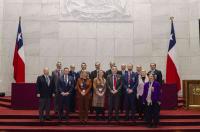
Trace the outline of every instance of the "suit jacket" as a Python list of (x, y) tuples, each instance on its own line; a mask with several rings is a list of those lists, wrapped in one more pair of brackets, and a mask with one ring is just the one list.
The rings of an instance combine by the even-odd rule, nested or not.
[[(161, 87), (159, 83), (160, 82), (154, 81), (152, 87), (154, 87), (154, 90), (151, 95), (151, 99), (153, 103), (158, 103), (156, 102), (160, 101), (160, 93), (161, 95), (160, 90)], [(143, 103), (147, 103), (146, 99), (148, 94), (149, 86), (149, 82), (148, 82), (146, 83), (145, 83), (144, 87), (144, 91), (142, 97)]]
[[(97, 76), (97, 70), (93, 70), (95, 71), (92, 71), (90, 75), (90, 79), (93, 81)], [(106, 76), (105, 71), (104, 73), (104, 79)]]
[(155, 73), (155, 80), (160, 83), (161, 86), (163, 82), (162, 79), (162, 72), (159, 70), (155, 69), (155, 71), (149, 71), (148, 74), (149, 74), (153, 72), (154, 75)]
[[(80, 78), (80, 74), (82, 70), (81, 70), (77, 72), (77, 78)], [(91, 75), (89, 71), (87, 71), (88, 75), (89, 75), (88, 78), (91, 79)]]
[(126, 71), (125, 74), (124, 84), (124, 88), (127, 90), (128, 89), (132, 89), (134, 93), (135, 92), (136, 93), (137, 92), (138, 80), (138, 76), (135, 72), (131, 72), (130, 77), (130, 83), (129, 85), (128, 75), (128, 71)]
[(49, 86), (47, 83), (44, 75), (39, 76), (37, 77), (36, 86), (36, 93), (39, 94), (40, 94), (40, 98), (51, 98), (53, 93), (55, 93), (55, 89), (53, 81), (51, 76), (49, 76), (50, 82)]
[[(114, 90), (113, 87), (113, 74), (109, 74), (111, 75), (108, 75), (107, 80), (107, 87), (110, 92), (113, 90)], [(117, 74), (116, 73), (117, 81), (116, 85), (118, 92), (119, 94), (122, 87), (122, 80), (121, 75)]]
[(125, 90), (125, 85), (124, 87), (125, 83), (125, 75), (127, 71), (125, 70), (126, 71), (121, 72), (123, 71), (118, 71), (117, 74), (121, 75), (122, 81), (122, 89)]
[[(105, 77), (107, 80), (108, 75), (111, 75), (112, 74), (112, 70), (110, 69), (106, 71), (105, 73)], [(117, 74), (122, 75), (119, 70), (118, 72), (117, 70)]]
[(55, 91), (58, 92), (59, 92), (59, 79), (63, 74), (63, 70), (61, 70), (61, 73), (59, 78), (57, 69), (53, 71), (52, 74), (53, 82), (55, 87)]
[(118, 74), (122, 75), (120, 76), (125, 76), (125, 73), (128, 71), (124, 70), (126, 71), (118, 71)]
[(75, 72), (70, 71), (69, 74), (73, 79), (74, 80), (74, 84), (75, 86), (78, 78), (77, 77), (77, 73)]
[(86, 94), (85, 95), (85, 96), (89, 96), (90, 91), (92, 86), (92, 82), (91, 79), (85, 79), (87, 80), (81, 79), (83, 78), (78, 78), (76, 87), (78, 91), (78, 92), (80, 96), (83, 89), (82, 86), (85, 80), (85, 87), (84, 89)]
[(93, 81), (97, 76), (97, 70), (93, 70), (95, 71), (92, 71), (90, 75), (90, 79)]
[(141, 75), (138, 76), (138, 81), (137, 92), (137, 96), (142, 96), (143, 94), (144, 88), (144, 84), (149, 81), (148, 80), (147, 74), (144, 81), (142, 79)]
[(63, 74), (59, 80), (59, 88), (60, 92), (69, 92), (71, 95), (71, 93), (74, 88), (74, 81), (73, 77), (72, 77), (68, 75), (68, 81), (66, 82), (65, 83), (64, 76)]

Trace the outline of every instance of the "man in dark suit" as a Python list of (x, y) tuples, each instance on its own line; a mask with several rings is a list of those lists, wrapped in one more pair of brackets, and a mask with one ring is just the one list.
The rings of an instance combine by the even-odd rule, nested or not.
[(55, 93), (54, 104), (54, 110), (55, 114), (60, 114), (58, 113), (59, 111), (59, 104), (60, 100), (59, 102), (60, 94), (60, 92), (58, 86), (58, 82), (59, 78), (63, 75), (62, 64), (59, 60), (56, 65), (56, 69), (52, 72), (52, 76), (55, 88), (54, 87), (56, 94)]
[(142, 66), (141, 65), (137, 65), (136, 68), (136, 74), (139, 76), (140, 75), (142, 70)]
[(105, 76), (106, 79), (108, 75), (112, 74), (112, 70), (111, 70), (114, 65), (115, 67), (115, 62), (112, 62), (111, 60), (110, 65), (110, 69), (106, 71)]
[(122, 114), (124, 109), (124, 104), (125, 92), (124, 83), (125, 79), (125, 75), (127, 71), (126, 70), (126, 65), (124, 64), (121, 65), (121, 70), (117, 72), (119, 73), (117, 74), (120, 74), (122, 78), (122, 87), (120, 95), (120, 110)]
[(81, 71), (87, 71), (87, 72), (88, 74), (88, 78), (90, 78), (90, 72), (88, 71), (87, 70), (87, 64), (84, 62), (82, 62), (81, 65), (81, 70), (77, 72), (77, 78), (80, 78)]
[(125, 102), (126, 116), (126, 120), (129, 120), (130, 119), (129, 114), (130, 109), (131, 111), (131, 120), (135, 120), (136, 104), (136, 97), (137, 91), (138, 81), (138, 77), (136, 73), (134, 72), (133, 71), (133, 66), (132, 64), (128, 64), (128, 70), (125, 74), (124, 86), (125, 90)]
[(148, 72), (148, 76), (151, 72), (151, 74), (154, 74), (155, 78), (156, 81), (160, 83), (161, 86), (163, 82), (162, 77), (162, 72), (161, 71), (156, 69), (156, 64), (155, 63), (151, 63), (150, 66), (151, 70)]
[(118, 74), (123, 75), (121, 76), (125, 76), (126, 70), (126, 65), (124, 64), (121, 65), (121, 70), (119, 72), (118, 70)]
[[(54, 84), (51, 76), (49, 76), (49, 70), (47, 67), (43, 69), (43, 75), (37, 77), (36, 88), (37, 97), (39, 98), (39, 117), (40, 121), (44, 121), (44, 119), (49, 120), (50, 120), (49, 113), (50, 115), (50, 105), (51, 97), (56, 95), (55, 94)], [(46, 115), (44, 117), (44, 111)]]
[(114, 66), (112, 68), (112, 74), (108, 75), (107, 80), (107, 86), (109, 93), (109, 105), (108, 120), (111, 121), (112, 119), (112, 114), (114, 108), (115, 114), (115, 120), (118, 121), (119, 119), (119, 112), (120, 96), (120, 91), (122, 86), (122, 82), (121, 75), (117, 74), (117, 68), (118, 67)]
[(91, 72), (90, 77), (93, 82), (94, 78), (98, 77), (97, 76), (98, 71), (100, 70), (100, 66), (101, 66), (100, 62), (96, 62), (95, 65), (95, 70)]
[(71, 100), (70, 98), (71, 101), (70, 102), (70, 112), (75, 112), (76, 104), (76, 89), (75, 88), (77, 80), (77, 73), (75, 71), (75, 65), (70, 65), (70, 70), (69, 75), (72, 77), (74, 82), (74, 86), (70, 96)]
[[(69, 75), (69, 68), (65, 67), (67, 68), (64, 68), (64, 73), (61, 77), (59, 81), (59, 87), (61, 94), (61, 105), (59, 115), (60, 113), (59, 118), (60, 120), (64, 119), (68, 120), (69, 116), (68, 115), (70, 111), (70, 102), (74, 100), (70, 100), (70, 93), (71, 95), (74, 87), (74, 79), (70, 76)], [(64, 107), (66, 110), (66, 117), (63, 116), (64, 112)]]

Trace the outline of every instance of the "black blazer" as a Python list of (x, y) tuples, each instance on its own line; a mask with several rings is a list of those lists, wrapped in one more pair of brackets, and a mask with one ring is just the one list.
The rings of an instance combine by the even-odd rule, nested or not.
[[(90, 77), (92, 81), (97, 77), (97, 70), (95, 70), (91, 72)], [(106, 78), (106, 74), (103, 70), (104, 74), (104, 78)]]
[[(110, 69), (108, 70), (107, 70), (104, 77), (107, 79), (108, 75), (111, 75), (112, 74), (112, 70)], [(117, 74), (122, 75), (122, 72), (121, 71), (117, 71)], [(122, 76), (122, 78), (123, 78), (123, 77)]]
[(76, 72), (74, 72), (70, 71), (69, 73), (69, 77), (70, 75), (73, 79), (75, 83), (76, 82), (78, 78), (76, 77), (78, 76)]
[[(111, 75), (112, 74), (112, 70), (110, 69), (106, 71), (105, 73), (105, 77), (107, 80), (108, 75)], [(117, 74), (121, 75), (120, 71), (117, 71)]]
[(53, 83), (53, 80), (51, 76), (49, 76), (50, 81), (50, 85), (48, 87), (48, 83), (47, 85), (45, 77), (46, 76), (42, 75), (37, 77), (36, 88), (36, 93), (39, 94), (40, 94), (40, 98), (50, 98), (53, 96), (51, 95), (55, 93), (55, 85), (54, 87), (55, 83)]
[(112, 74), (112, 73), (111, 69), (110, 69), (106, 71), (105, 76), (107, 80), (108, 75)]
[(97, 76), (97, 70), (95, 70), (91, 72), (90, 77), (93, 82), (94, 78), (96, 78)]
[[(113, 81), (113, 76), (111, 73), (109, 76), (108, 74), (107, 81), (107, 87), (111, 93), (111, 90), (113, 90), (113, 84), (114, 86)], [(121, 89), (122, 87), (122, 82), (121, 75), (117, 74), (116, 77), (117, 75), (117, 85), (116, 83), (117, 87), (116, 85), (118, 91), (120, 91), (118, 92), (119, 94)]]
[[(159, 70), (155, 69), (155, 71), (153, 72), (155, 75), (155, 80), (160, 83), (161, 86), (163, 82), (162, 77), (162, 72)], [(150, 71), (147, 73), (150, 74), (152, 72)]]

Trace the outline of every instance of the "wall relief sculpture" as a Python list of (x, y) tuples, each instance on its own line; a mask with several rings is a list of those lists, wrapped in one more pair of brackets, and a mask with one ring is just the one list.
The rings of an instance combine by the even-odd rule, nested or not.
[(60, 20), (63, 21), (131, 21), (131, 12), (130, 8), (131, 4), (131, 0), (60, 0)]

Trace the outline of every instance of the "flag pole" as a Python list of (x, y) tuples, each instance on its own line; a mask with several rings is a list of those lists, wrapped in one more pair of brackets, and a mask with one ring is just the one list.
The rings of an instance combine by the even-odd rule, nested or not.
[(21, 23), (21, 16), (19, 16), (19, 23)]

